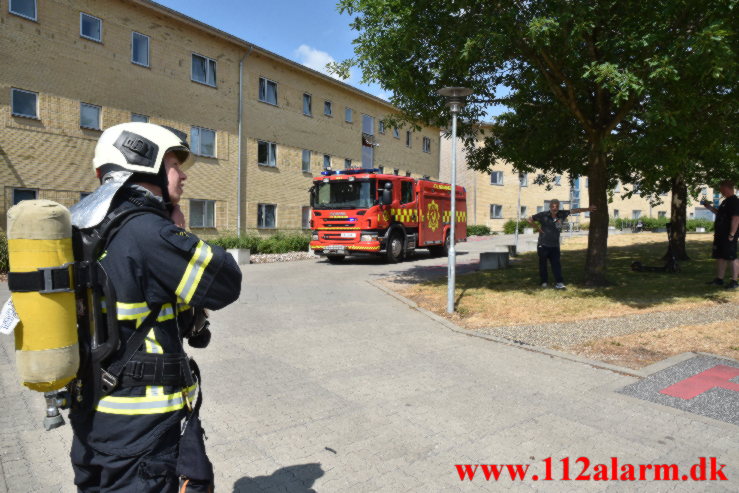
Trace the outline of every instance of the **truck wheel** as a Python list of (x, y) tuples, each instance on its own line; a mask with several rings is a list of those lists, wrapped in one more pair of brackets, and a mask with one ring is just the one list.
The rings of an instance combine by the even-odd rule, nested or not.
[(448, 256), (449, 248), (449, 234), (447, 233), (444, 240), (444, 244), (442, 245), (429, 247), (429, 251), (433, 257), (439, 257)]
[(386, 258), (388, 262), (393, 263), (397, 263), (401, 260), (403, 253), (403, 238), (401, 234), (396, 232), (392, 234), (388, 240), (386, 248)]
[(345, 255), (327, 255), (327, 258), (329, 262), (334, 264), (336, 263), (340, 263), (345, 259)]

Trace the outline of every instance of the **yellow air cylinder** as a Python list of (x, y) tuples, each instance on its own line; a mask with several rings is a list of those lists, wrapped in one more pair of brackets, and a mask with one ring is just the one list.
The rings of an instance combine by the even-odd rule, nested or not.
[[(12, 300), (21, 322), (15, 327), (15, 337), (17, 370), (22, 384), (33, 390), (44, 392), (60, 389), (75, 377), (79, 364), (79, 351), (76, 324), (76, 308), (74, 292), (59, 292), (43, 294), (35, 292), (11, 292)], [(10, 272), (31, 272), (43, 267), (57, 267), (74, 261), (73, 255), (71, 217), (67, 208), (55, 202), (47, 200), (25, 200), (8, 210), (8, 226), (7, 231)]]

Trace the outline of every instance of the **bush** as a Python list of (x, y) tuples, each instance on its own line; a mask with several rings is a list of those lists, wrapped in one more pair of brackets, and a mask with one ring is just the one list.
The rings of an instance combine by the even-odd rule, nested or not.
[(4, 273), (8, 272), (9, 268), (9, 260), (8, 251), (7, 238), (5, 233), (0, 232), (0, 273)]
[(488, 226), (484, 225), (467, 225), (467, 236), (483, 236), (492, 234), (491, 230)]
[(219, 246), (226, 249), (233, 248), (249, 249), (252, 254), (263, 253), (284, 253), (298, 251), (307, 251), (310, 240), (309, 235), (298, 233), (287, 234), (283, 233), (278, 233), (268, 237), (262, 237), (254, 235), (234, 236), (236, 235), (219, 237), (208, 241), (210, 244)]
[(689, 219), (686, 226), (688, 231), (696, 231), (696, 227), (701, 227), (705, 228), (706, 232), (714, 232), (714, 222), (710, 220), (706, 219)]
[[(508, 220), (503, 227), (503, 232), (506, 234), (514, 234), (516, 231), (516, 220)], [(528, 228), (532, 227), (527, 221), (523, 220), (518, 221), (518, 231), (520, 234), (523, 233), (524, 228)]]
[[(627, 230), (633, 228), (637, 223), (641, 221), (643, 230), (652, 230), (656, 228), (664, 228), (669, 221), (669, 218), (644, 218), (636, 219), (638, 220), (618, 218), (609, 220), (609, 225), (614, 226), (618, 229), (625, 229)], [(688, 219), (686, 226), (688, 231), (695, 231), (697, 227), (704, 227), (707, 232), (712, 232), (714, 225), (713, 221), (706, 219)]]

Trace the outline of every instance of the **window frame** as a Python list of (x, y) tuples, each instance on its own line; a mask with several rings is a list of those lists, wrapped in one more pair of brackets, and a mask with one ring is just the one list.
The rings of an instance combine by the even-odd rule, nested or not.
[[(353, 109), (349, 107), (345, 107), (345, 120), (344, 118), (345, 123), (349, 123), (353, 124)], [(349, 118), (346, 117), (348, 116)]]
[[(323, 154), (323, 162), (322, 166), (324, 170), (331, 168), (331, 155), (327, 154)], [(326, 165), (327, 163), (327, 157), (328, 159), (328, 166)]]
[[(216, 158), (217, 154), (217, 133), (215, 129), (211, 129), (206, 127), (202, 127), (195, 125), (191, 125), (190, 134), (190, 143), (192, 147), (191, 152), (195, 155), (203, 157), (212, 158)], [(201, 152), (202, 148), (202, 129), (213, 133), (213, 155), (204, 154)], [(195, 149), (195, 140), (193, 137), (193, 129), (197, 129), (201, 131), (198, 136), (197, 149)]]
[(34, 194), (34, 198), (32, 199), (23, 199), (26, 200), (36, 200), (38, 199), (39, 189), (37, 188), (19, 187), (13, 187), (12, 190), (12, 196), (11, 198), (13, 205), (17, 205), (20, 201), (16, 202), (15, 199), (15, 195), (16, 191), (26, 191), (33, 192)]
[(38, 22), (38, 4), (37, 0), (31, 0), (33, 3), (34, 17), (30, 17), (26, 15), (16, 11), (12, 10), (12, 6), (13, 0), (8, 0), (8, 11), (10, 14), (18, 16), (22, 18), (36, 22)]
[(412, 148), (412, 132), (411, 130), (407, 130), (406, 133), (406, 139), (405, 146), (408, 148)]
[(397, 139), (400, 139), (399, 127), (393, 127), (393, 137)]
[[(279, 99), (278, 82), (270, 79), (266, 77), (260, 76), (258, 86), (258, 100), (263, 103), (278, 107)], [(267, 101), (266, 97), (268, 93), (267, 88), (268, 83), (274, 84), (275, 102)], [(262, 81), (264, 81), (265, 92), (264, 90), (265, 99), (262, 99)]]
[(348, 169), (352, 167), (352, 159), (346, 158), (344, 160), (344, 169)]
[[(324, 108), (323, 115), (329, 117), (333, 117), (333, 105), (331, 100), (324, 100)], [(328, 114), (326, 111), (327, 107), (329, 110)]]
[(618, 209), (613, 209), (613, 217), (615, 218), (619, 218), (620, 216), (620, 210)]
[[(304, 149), (303, 148), (301, 156), (301, 171), (304, 173), (311, 173), (312, 150)], [(308, 158), (306, 163), (306, 152)], [(307, 163), (307, 168), (305, 167)]]
[[(494, 171), (496, 170), (490, 172), (490, 184), (496, 186), (504, 186), (504, 172), (502, 171)], [(497, 176), (495, 175), (500, 174), (500, 181), (498, 182), (493, 182), (493, 176)]]
[[(211, 228), (215, 228), (217, 223), (216, 218), (216, 201), (211, 199), (189, 199), (189, 207), (190, 205), (188, 223), (190, 228), (197, 228), (202, 229)], [(203, 215), (203, 225), (193, 225), (193, 203), (197, 203), (196, 202), (204, 204)], [(212, 205), (212, 225), (206, 224), (208, 215), (207, 207), (208, 203)]]
[[(278, 221), (277, 220), (277, 204), (262, 203), (258, 203), (257, 214), (257, 229), (276, 229)], [(274, 208), (273, 212), (274, 222), (274, 226), (262, 226), (259, 224), (260, 210), (265, 206), (270, 206)], [(266, 213), (262, 216), (266, 218)]]
[[(131, 62), (136, 65), (147, 68), (150, 68), (150, 36), (132, 30), (131, 37)], [(136, 35), (146, 38), (147, 46), (146, 54), (147, 62), (148, 63), (144, 64), (134, 60), (134, 53), (135, 55), (134, 47), (135, 39)]]
[[(257, 140), (258, 147), (257, 150), (257, 164), (260, 166), (270, 167), (277, 168), (277, 143), (272, 141), (261, 140)], [(267, 147), (267, 156), (268, 162), (270, 159), (270, 153), (274, 164), (260, 162), (259, 154), (260, 154), (259, 146), (266, 143)]]
[[(641, 218), (642, 216), (642, 210), (632, 210), (632, 220), (637, 220)], [(635, 214), (638, 213), (638, 215)]]
[[(80, 101), (80, 112), (79, 127), (83, 129), (89, 130), (102, 131), (102, 106), (96, 105), (89, 103), (84, 102)], [(82, 111), (83, 107), (96, 108), (98, 109), (97, 117), (98, 115), (97, 122), (97, 127), (92, 127), (83, 125), (82, 118)]]
[[(131, 122), (149, 123), (150, 122), (150, 118), (148, 115), (140, 114), (132, 112), (131, 115)], [(136, 117), (136, 116), (145, 118), (145, 121), (139, 120), (135, 120), (134, 117)]]
[[(92, 15), (85, 12), (80, 11), (80, 28), (79, 33), (82, 38), (100, 43), (102, 44), (103, 32), (103, 21), (102, 19)], [(93, 38), (95, 37), (88, 36), (83, 33), (83, 15), (96, 20), (99, 22), (100, 29), (100, 39)]]
[[(313, 117), (312, 108), (312, 95), (309, 93), (303, 93), (303, 114), (304, 116)], [(307, 96), (308, 104), (308, 112), (306, 113), (306, 98)]]
[[(217, 60), (214, 59), (196, 52), (191, 52), (191, 81), (200, 84), (210, 87), (217, 88)], [(194, 78), (194, 67), (193, 63), (195, 59), (195, 57), (199, 57), (205, 59), (206, 63), (205, 81), (199, 81)], [(213, 79), (212, 84), (208, 82), (208, 76), (210, 72), (210, 62), (214, 63), (212, 78)]]
[[(503, 205), (501, 204), (490, 204), (490, 219), (503, 219)], [(493, 208), (498, 207), (498, 215), (494, 214), (495, 209)]]
[[(37, 92), (11, 87), (11, 97), (10, 104), (11, 116), (18, 117), (28, 118), (36, 120), (40, 120), (39, 111), (39, 93)], [(16, 91), (21, 93), (32, 94), (35, 96), (35, 115), (27, 115), (14, 112), (13, 96)]]
[(385, 125), (383, 120), (379, 120), (378, 123), (378, 134), (383, 135), (385, 135)]
[(528, 173), (519, 173), (519, 183), (520, 187), (528, 187)]
[[(310, 225), (312, 209), (310, 205), (301, 207), (301, 229), (311, 229)], [(307, 217), (305, 217), (305, 213), (307, 210)]]
[(426, 136), (424, 136), (422, 142), (422, 151), (426, 153), (431, 153), (431, 138)]

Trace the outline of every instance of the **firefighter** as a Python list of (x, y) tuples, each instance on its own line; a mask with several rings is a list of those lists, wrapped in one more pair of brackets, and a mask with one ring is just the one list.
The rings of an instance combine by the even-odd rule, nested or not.
[[(204, 309), (218, 310), (235, 301), (240, 294), (241, 272), (234, 259), (221, 248), (209, 245), (184, 229), (184, 216), (179, 205), (186, 177), (185, 170), (192, 160), (185, 134), (171, 128), (145, 123), (127, 123), (108, 128), (101, 136), (96, 146), (93, 165), (103, 188), (113, 180), (120, 184), (109, 203), (89, 197), (80, 203), (85, 216), (111, 217), (122, 210), (137, 209), (111, 235), (99, 262), (114, 288), (116, 304), (106, 299), (104, 311), (115, 310), (121, 346), (99, 365), (93, 365), (82, 378), (81, 400), (69, 411), (74, 433), (71, 454), (75, 483), (81, 492), (115, 491), (120, 492), (175, 492), (187, 481), (182, 491), (213, 491), (212, 467), (206, 456), (197, 411), (199, 407), (199, 374), (184, 351), (182, 338), (189, 336), (192, 346), (206, 346), (210, 336), (200, 317), (193, 317), (195, 311), (202, 314)], [(202, 477), (198, 470), (205, 470), (210, 477)]]

